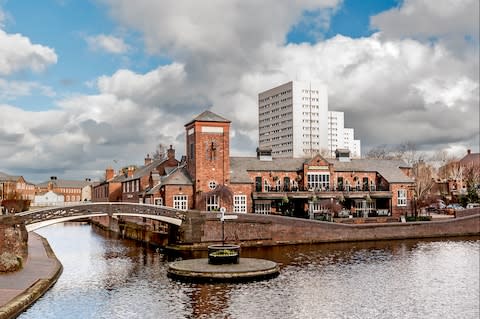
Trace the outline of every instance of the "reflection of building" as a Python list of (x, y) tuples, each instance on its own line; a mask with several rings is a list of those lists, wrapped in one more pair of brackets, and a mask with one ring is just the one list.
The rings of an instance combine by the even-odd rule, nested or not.
[(4, 199), (10, 199), (33, 200), (35, 193), (35, 185), (26, 181), (22, 176), (14, 176), (10, 175), (0, 172), (0, 201)]

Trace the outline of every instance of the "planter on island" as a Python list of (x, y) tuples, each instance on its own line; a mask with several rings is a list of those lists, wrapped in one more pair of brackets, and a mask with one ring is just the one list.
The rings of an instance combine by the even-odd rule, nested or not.
[(209, 245), (208, 248), (208, 263), (213, 265), (232, 264), (238, 264), (240, 256), (240, 245)]

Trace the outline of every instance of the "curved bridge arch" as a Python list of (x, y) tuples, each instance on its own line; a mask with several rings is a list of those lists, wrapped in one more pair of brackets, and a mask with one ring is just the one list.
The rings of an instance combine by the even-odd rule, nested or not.
[(16, 215), (22, 217), (25, 223), (27, 231), (31, 231), (54, 224), (69, 221), (85, 218), (101, 216), (127, 216), (140, 217), (152, 219), (175, 225), (180, 226), (185, 218), (186, 212), (172, 208), (163, 206), (144, 204), (117, 202), (107, 202), (103, 203), (88, 203), (70, 206), (58, 207), (53, 207), (20, 213)]

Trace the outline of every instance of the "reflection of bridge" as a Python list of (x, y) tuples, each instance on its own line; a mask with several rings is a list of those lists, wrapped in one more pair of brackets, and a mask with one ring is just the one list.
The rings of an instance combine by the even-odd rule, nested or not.
[(186, 212), (169, 207), (136, 203), (116, 202), (101, 202), (97, 203), (88, 203), (71, 206), (57, 207), (52, 207), (15, 214), (24, 220), (27, 231), (32, 231), (42, 227), (58, 223), (79, 219), (100, 216), (130, 216), (147, 218), (161, 221), (170, 224), (180, 226), (185, 218)]

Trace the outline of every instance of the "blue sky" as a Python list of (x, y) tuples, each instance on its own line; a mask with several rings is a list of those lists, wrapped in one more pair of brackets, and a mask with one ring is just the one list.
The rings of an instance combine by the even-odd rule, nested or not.
[[(46, 96), (36, 89), (33, 95), (16, 97), (16, 104), (26, 110), (33, 111), (45, 110), (55, 108), (55, 100), (77, 94), (96, 94), (96, 87), (91, 84), (98, 76), (111, 74), (120, 69), (127, 68), (135, 72), (146, 72), (160, 65), (167, 64), (172, 61), (166, 56), (151, 55), (145, 52), (141, 34), (118, 25), (110, 16), (106, 6), (98, 1), (83, 1), (61, 0), (39, 1), (18, 0), (4, 2), (3, 8), (9, 15), (5, 29), (9, 33), (19, 33), (28, 36), (33, 43), (39, 43), (55, 49), (59, 62), (49, 67), (47, 71), (40, 74), (26, 71), (15, 74), (11, 79), (21, 81), (36, 81), (53, 89), (55, 96)], [(343, 2), (332, 17), (328, 29), (312, 25), (309, 21), (318, 19), (318, 11), (305, 10), (303, 14), (305, 18), (291, 28), (286, 37), (287, 43), (317, 42), (319, 33), (325, 40), (338, 34), (356, 38), (371, 35), (374, 31), (370, 26), (370, 16), (398, 5), (398, 1), (390, 0), (381, 1), (373, 0), (358, 1), (350, 0)], [(120, 56), (89, 49), (85, 38), (96, 34), (113, 34), (121, 36), (131, 48), (126, 54)]]
[(0, 0), (0, 171), (27, 176), (32, 180), (42, 180), (51, 175), (74, 178), (99, 177), (107, 166), (137, 164), (160, 143), (175, 146), (179, 157), (184, 153), (183, 124), (207, 108), (232, 120), (231, 155), (252, 155), (258, 142), (257, 93), (291, 80), (320, 81), (328, 87), (328, 108), (345, 112), (345, 126), (355, 128), (355, 139), (361, 140), (363, 154), (379, 145), (393, 146), (412, 141), (428, 158), (442, 152), (451, 156), (462, 156), (468, 148), (479, 152), (479, 0), (438, 1), (434, 0), (375, 1), (337, 0), (258, 1), (118, 0), (52, 0), (48, 1)]

